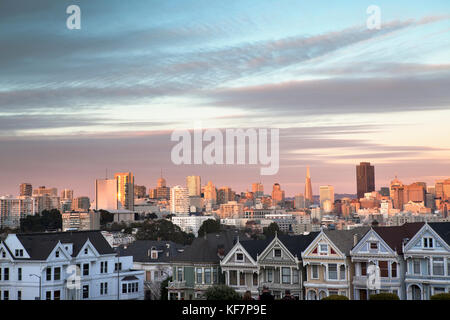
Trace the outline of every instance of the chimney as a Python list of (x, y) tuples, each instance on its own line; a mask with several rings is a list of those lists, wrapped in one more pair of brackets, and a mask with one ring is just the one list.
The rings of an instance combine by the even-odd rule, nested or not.
[(356, 246), (358, 242), (358, 234), (354, 234), (353, 239), (353, 246)]

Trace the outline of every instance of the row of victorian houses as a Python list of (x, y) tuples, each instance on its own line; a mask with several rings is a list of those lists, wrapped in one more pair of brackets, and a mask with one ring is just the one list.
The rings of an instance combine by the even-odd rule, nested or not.
[(172, 279), (168, 286), (168, 299), (202, 299), (206, 289), (214, 284), (224, 283), (232, 287), (241, 294), (249, 290), (256, 299), (264, 287), (268, 287), (272, 294), (277, 298), (282, 298), (286, 290), (300, 300), (318, 300), (330, 295), (342, 295), (355, 300), (367, 300), (372, 293), (393, 293), (403, 300), (425, 300), (438, 293), (450, 293), (450, 223), (424, 223), (420, 222), (391, 227), (363, 227), (350, 230), (323, 230), (305, 235), (292, 236), (282, 235), (263, 240), (251, 240), (233, 231), (211, 234), (195, 240), (193, 244), (171, 259)]

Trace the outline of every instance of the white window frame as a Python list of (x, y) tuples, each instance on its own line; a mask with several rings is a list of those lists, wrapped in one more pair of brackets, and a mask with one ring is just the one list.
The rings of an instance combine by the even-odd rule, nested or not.
[[(324, 243), (320, 244), (318, 246), (318, 251), (319, 255), (328, 255), (328, 244)], [(327, 249), (325, 250), (326, 251), (322, 250), (322, 247), (323, 246)]]

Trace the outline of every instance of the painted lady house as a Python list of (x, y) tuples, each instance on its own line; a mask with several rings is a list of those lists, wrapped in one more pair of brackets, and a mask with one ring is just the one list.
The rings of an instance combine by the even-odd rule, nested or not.
[(303, 285), (305, 289), (305, 296), (306, 300), (318, 300), (331, 295), (342, 295), (352, 299), (353, 297), (352, 287), (353, 264), (351, 263), (350, 250), (369, 229), (368, 227), (363, 227), (350, 230), (322, 230), (302, 254), (303, 265), (306, 270), (306, 280)]
[(405, 278), (406, 296), (407, 300), (428, 300), (433, 294), (450, 293), (450, 222), (444, 222), (440, 223), (425, 223), (422, 227), (408, 242), (404, 247), (404, 257), (407, 266)]

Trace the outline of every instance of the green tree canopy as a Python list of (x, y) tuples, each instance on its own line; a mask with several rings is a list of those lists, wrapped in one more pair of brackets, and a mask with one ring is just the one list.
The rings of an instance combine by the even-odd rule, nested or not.
[(223, 284), (218, 284), (220, 285), (214, 285), (208, 288), (205, 293), (206, 300), (240, 300), (242, 299), (240, 295), (232, 288), (228, 286)]
[(21, 219), (20, 224), (20, 232), (42, 232), (50, 230), (58, 230), (62, 229), (62, 217), (58, 209), (53, 209), (51, 210), (45, 210), (40, 214), (32, 216), (31, 215)]
[(168, 300), (168, 292), (167, 288), (170, 281), (172, 281), (172, 277), (169, 277), (167, 278), (161, 282), (160, 289), (160, 300)]
[(398, 296), (398, 295), (391, 293), (381, 293), (377, 294), (373, 294), (369, 296), (369, 300), (400, 300)]
[(159, 220), (153, 221), (145, 221), (141, 226), (138, 231), (136, 235), (136, 240), (156, 240), (171, 241), (182, 244), (191, 244), (195, 236), (192, 234), (188, 234), (182, 231), (179, 227), (175, 225), (170, 221), (163, 219)]
[(263, 230), (263, 234), (267, 237), (275, 236), (275, 232), (276, 233), (279, 235), (284, 233), (282, 232), (281, 232), (277, 223), (273, 222), (267, 227), (264, 227)]
[(221, 228), (220, 221), (213, 219), (209, 219), (205, 221), (204, 221), (199, 229), (198, 233), (198, 237), (201, 237), (205, 235), (205, 234), (219, 232)]

